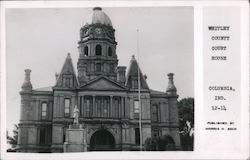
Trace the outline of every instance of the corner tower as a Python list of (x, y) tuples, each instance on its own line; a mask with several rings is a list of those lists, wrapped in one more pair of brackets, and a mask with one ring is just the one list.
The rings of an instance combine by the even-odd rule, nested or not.
[(79, 55), (78, 64), (77, 62), (78, 77), (80, 85), (84, 84), (88, 81), (93, 79), (99, 76), (104, 75), (109, 78), (116, 80), (116, 69), (118, 62), (116, 51), (116, 47), (117, 43), (115, 40), (115, 30), (112, 25), (110, 18), (104, 13), (100, 7), (94, 7), (93, 12), (92, 19), (89, 25), (87, 22), (80, 30), (80, 40), (78, 43)]

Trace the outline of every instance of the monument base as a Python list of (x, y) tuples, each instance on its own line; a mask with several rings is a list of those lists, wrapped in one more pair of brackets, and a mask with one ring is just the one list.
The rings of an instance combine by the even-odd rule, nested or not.
[(68, 126), (70, 127), (66, 131), (66, 140), (63, 147), (64, 152), (86, 152), (87, 150), (86, 137), (86, 133), (85, 129), (83, 129), (81, 125), (76, 124)]

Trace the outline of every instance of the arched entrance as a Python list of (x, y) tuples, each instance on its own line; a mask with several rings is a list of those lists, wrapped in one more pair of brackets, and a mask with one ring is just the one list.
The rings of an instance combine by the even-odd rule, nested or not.
[(96, 132), (91, 136), (90, 143), (90, 151), (101, 151), (114, 150), (115, 148), (115, 140), (113, 136), (109, 131), (105, 130), (100, 130)]

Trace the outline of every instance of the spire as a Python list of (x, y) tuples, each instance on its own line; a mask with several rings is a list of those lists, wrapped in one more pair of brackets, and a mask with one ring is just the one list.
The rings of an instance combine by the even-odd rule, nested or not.
[(176, 95), (177, 90), (174, 84), (173, 78), (174, 74), (173, 73), (169, 73), (168, 76), (168, 80), (169, 78), (168, 85), (166, 93), (167, 91), (167, 93), (172, 95)]
[(76, 87), (78, 84), (76, 76), (73, 65), (72, 60), (70, 54), (71, 53), (68, 53), (63, 66), (61, 71), (60, 73), (58, 77), (57, 75), (57, 79), (55, 87), (72, 88)]
[(67, 55), (67, 58), (65, 59), (71, 59), (71, 56), (69, 52)]
[(25, 76), (24, 83), (22, 85), (22, 90), (25, 91), (31, 91), (32, 89), (32, 85), (30, 80), (30, 76), (31, 70), (29, 69), (25, 69)]
[[(136, 85), (137, 87), (138, 81), (138, 69), (140, 73), (141, 89), (149, 89), (148, 85), (137, 62), (134, 55), (132, 55), (132, 57), (130, 61), (130, 65), (128, 71), (126, 79), (126, 81), (125, 85), (130, 88), (138, 88), (133, 86)], [(137, 85), (136, 83), (137, 80)]]

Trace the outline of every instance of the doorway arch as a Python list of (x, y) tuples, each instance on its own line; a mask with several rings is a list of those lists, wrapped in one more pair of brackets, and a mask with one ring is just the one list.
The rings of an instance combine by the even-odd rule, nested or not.
[(105, 130), (98, 130), (100, 131), (96, 131), (91, 137), (90, 142), (90, 149), (88, 150), (93, 151), (105, 151), (114, 150), (115, 148), (115, 141), (114, 137), (109, 131)]

